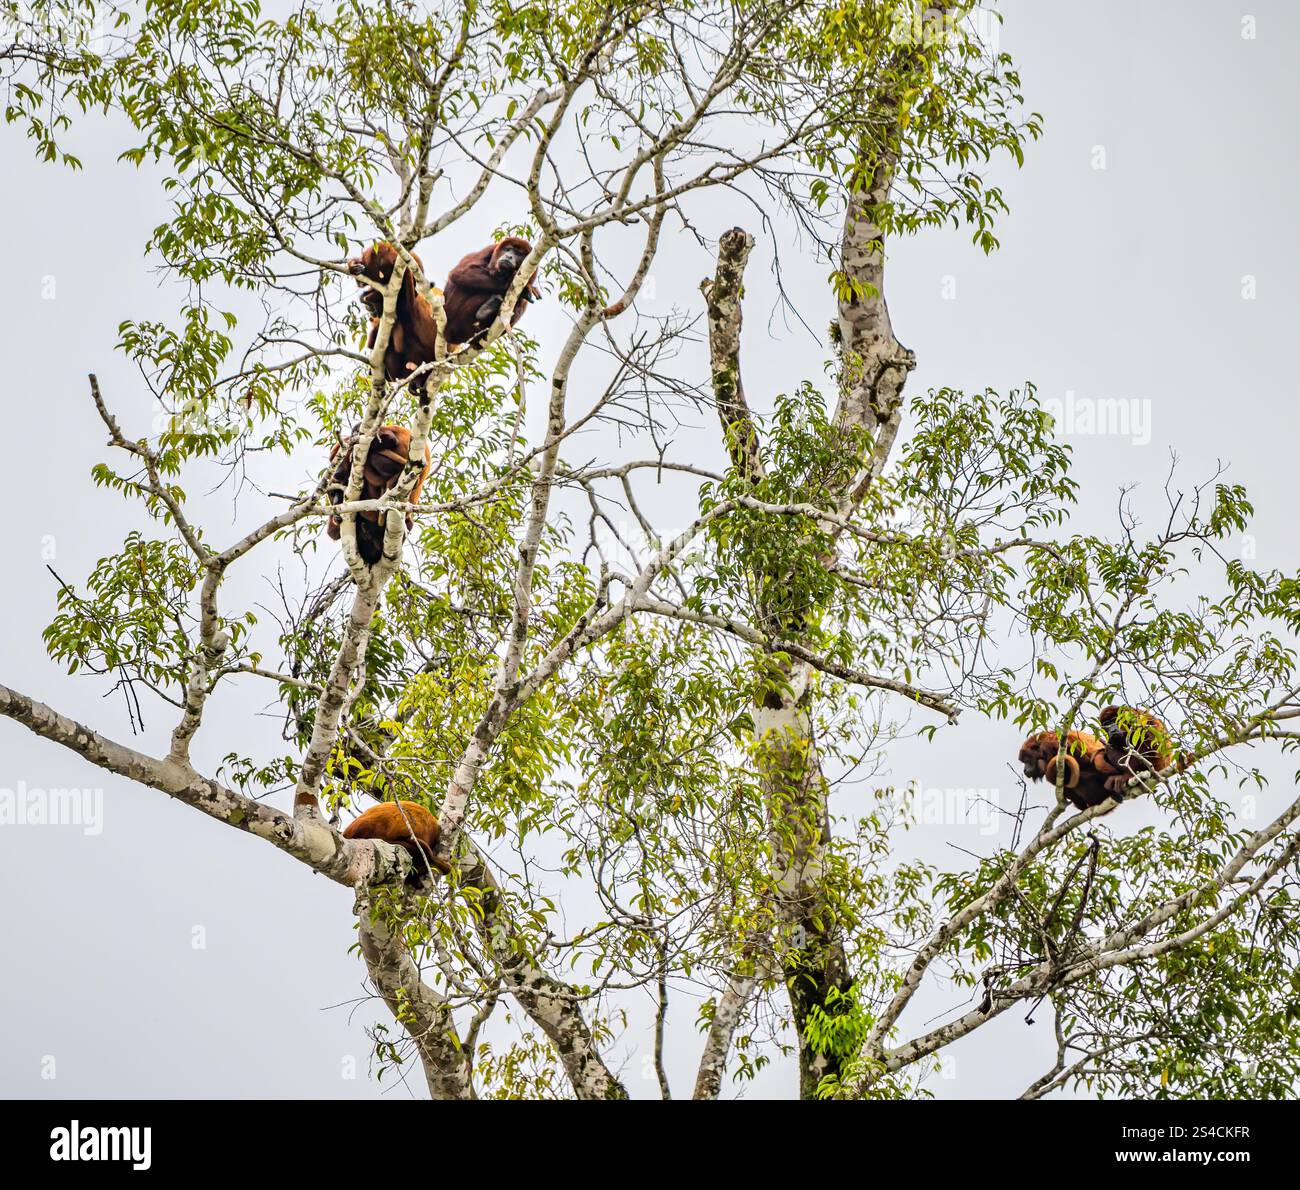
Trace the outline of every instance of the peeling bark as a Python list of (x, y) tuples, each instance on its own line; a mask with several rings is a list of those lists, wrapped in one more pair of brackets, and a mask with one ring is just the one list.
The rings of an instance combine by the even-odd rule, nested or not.
[(475, 923), (481, 938), (497, 961), (504, 986), (553, 1044), (577, 1097), (582, 1100), (623, 1100), (629, 1098), (626, 1089), (606, 1065), (582, 1013), (580, 998), (573, 988), (550, 975), (531, 958), (518, 933), (485, 860), (475, 852), (464, 862), (460, 870), (461, 885), (476, 889), (480, 896)]
[(727, 1060), (735, 1031), (752, 996), (761, 981), (761, 973), (757, 970), (750, 974), (735, 974), (728, 983), (715, 1008), (698, 1069), (693, 1098), (697, 1100), (716, 1100), (720, 1093)]
[(733, 466), (753, 484), (764, 477), (757, 430), (745, 397), (741, 374), (740, 345), (742, 322), (743, 274), (755, 239), (739, 227), (726, 231), (719, 241), (717, 268), (714, 278), (703, 281), (700, 288), (706, 298), (713, 388), (717, 411)]
[[(758, 692), (754, 709), (756, 758), (768, 815), (778, 948), (799, 1045), (801, 1097), (811, 1098), (825, 1075), (839, 1073), (838, 1065), (809, 1045), (806, 1026), (812, 1013), (824, 1005), (832, 989), (844, 993), (851, 983), (837, 929), (820, 890), (822, 853), (830, 834), (826, 789), (811, 732), (810, 689), (814, 668), (800, 659), (775, 662)], [(709, 305), (711, 362), (715, 399), (733, 464), (753, 483), (762, 477), (757, 431), (740, 382), (741, 305), (744, 269), (753, 241), (742, 229), (732, 229), (720, 239), (716, 277), (703, 286)], [(727, 1014), (716, 1034), (711, 1032), (697, 1081), (697, 1093), (717, 1095), (735, 1022), (726, 1018), (739, 1016), (757, 981), (739, 980), (729, 987), (722, 1000)], [(801, 627), (772, 602), (759, 608), (760, 620), (781, 637), (798, 639)], [(762, 589), (779, 590), (781, 576), (757, 574)]]
[(837, 921), (823, 891), (824, 851), (831, 838), (827, 787), (812, 731), (808, 666), (796, 663), (780, 666), (781, 694), (768, 693), (765, 704), (755, 711), (761, 781), (768, 807), (774, 883), (781, 934), (780, 958), (798, 1040), (801, 1098), (813, 1098), (824, 1077), (841, 1075), (842, 1057), (819, 1052), (808, 1040), (808, 1025), (815, 1011), (826, 1010), (830, 993), (847, 994), (852, 983)]
[(401, 937), (395, 934), (381, 909), (377, 914), (368, 892), (359, 890), (355, 907), (358, 920), (361, 952), (375, 986), (393, 1014), (413, 1040), (421, 1060), (431, 1097), (436, 1100), (462, 1100), (476, 1098), (471, 1079), (472, 1054), (460, 1043), (447, 999), (423, 982), (420, 972)]

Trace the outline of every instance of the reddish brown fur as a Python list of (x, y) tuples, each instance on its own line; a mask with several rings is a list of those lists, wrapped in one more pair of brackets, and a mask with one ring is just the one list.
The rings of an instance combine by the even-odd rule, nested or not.
[(406, 848), (416, 863), (418, 873), (424, 874), (426, 862), (444, 874), (450, 872), (450, 865), (435, 856), (441, 833), (439, 821), (430, 811), (415, 802), (403, 800), (396, 802), (385, 802), (367, 809), (342, 832), (345, 838), (381, 840)]
[(1145, 709), (1121, 706), (1107, 706), (1099, 714), (1099, 723), (1109, 731), (1103, 754), (1097, 760), (1097, 768), (1106, 775), (1106, 787), (1114, 793), (1122, 795), (1128, 783), (1135, 775), (1152, 770), (1160, 771), (1168, 767), (1173, 760), (1169, 734), (1163, 722)]
[[(411, 431), (404, 426), (386, 425), (378, 429), (367, 454), (359, 500), (377, 499), (397, 485), (409, 458)], [(384, 522), (379, 511), (357, 513), (356, 537), (359, 554), (368, 565), (374, 565), (382, 555)], [(330, 456), (331, 463), (338, 462), (331, 478), (330, 501), (340, 503), (351, 473), (352, 447), (355, 438), (351, 437), (335, 446)], [(424, 455), (425, 465), (408, 499), (409, 503), (419, 503), (424, 482), (430, 468), (431, 456), (426, 443)], [(341, 517), (331, 515), (327, 524), (327, 535), (336, 541), (341, 537)], [(405, 524), (409, 532), (414, 522), (408, 512)]]
[[(394, 321), (384, 359), (385, 376), (389, 380), (404, 380), (420, 365), (436, 358), (437, 326), (430, 303), (416, 292), (414, 273), (409, 267), (404, 274), (398, 296)], [(390, 242), (384, 241), (367, 248), (360, 257), (347, 261), (349, 271), (356, 276), (363, 290), (360, 300), (372, 317), (368, 345), (373, 350), (383, 309), (383, 295), (361, 278), (366, 278), (384, 285), (391, 279), (398, 257), (396, 249)], [(418, 255), (411, 253), (412, 259), (423, 269), (423, 264)], [(448, 336), (449, 347), (454, 341)]]
[[(1108, 797), (1122, 798), (1133, 776), (1152, 769), (1162, 770), (1172, 763), (1168, 732), (1162, 722), (1147, 711), (1133, 707), (1107, 706), (1100, 714), (1099, 723), (1109, 731), (1105, 742), (1086, 732), (1072, 731), (1068, 733), (1064, 760), (1066, 770), (1065, 797), (1080, 810), (1099, 804)], [(1060, 741), (1057, 732), (1045, 732), (1029, 737), (1021, 746), (1019, 757), (1026, 776), (1055, 785)]]
[[(1071, 730), (1067, 735), (1064, 762), (1066, 770), (1064, 797), (1079, 809), (1085, 809), (1098, 804), (1111, 795), (1104, 785), (1104, 776), (1095, 765), (1096, 758), (1104, 751), (1105, 745), (1089, 733)], [(1026, 776), (1036, 780), (1043, 779), (1055, 787), (1057, 779), (1058, 756), (1061, 752), (1059, 733), (1049, 731), (1031, 736), (1022, 744), (1019, 755)]]
[[(449, 272), (444, 289), (444, 307), (446, 314), (446, 337), (449, 343), (469, 343), (488, 330), (495, 320), (500, 303), (496, 300), (490, 312), (484, 311), (485, 304), (504, 295), (514, 279), (518, 266), (532, 251), (532, 245), (522, 238), (511, 235), (466, 256)], [(512, 312), (511, 327), (518, 323), (531, 301), (540, 300), (541, 292), (530, 278)]]

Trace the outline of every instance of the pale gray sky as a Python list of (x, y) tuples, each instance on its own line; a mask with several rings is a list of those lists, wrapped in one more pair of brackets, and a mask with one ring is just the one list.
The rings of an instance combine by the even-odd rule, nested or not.
[[(1078, 528), (1110, 528), (1120, 485), (1137, 482), (1154, 503), (1175, 448), (1186, 480), (1206, 478), (1221, 458), (1250, 489), (1259, 513), (1245, 549), (1263, 566), (1296, 566), (1294, 342), (1300, 245), (1293, 218), (1297, 199), (1300, 13), (1284, 1), (1081, 4), (1006, 2), (1002, 44), (1018, 61), (1029, 106), (1044, 113), (1047, 130), (1022, 169), (996, 168), (1013, 210), (998, 229), (1003, 249), (986, 259), (962, 233), (928, 233), (893, 248), (888, 293), (897, 334), (919, 357), (910, 392), (938, 385), (1006, 389), (1032, 379), (1046, 400), (1132, 399), (1150, 420), (1133, 434), (1072, 437), (1082, 493)], [(0, 885), (10, 909), (2, 935), (9, 976), (0, 987), (0, 1094), (11, 1096), (373, 1096), (385, 1091), (367, 1078), (365, 1025), (388, 1014), (350, 1005), (362, 992), (363, 967), (346, 952), (353, 938), (349, 895), (272, 850), (0, 721), (0, 787), (102, 787), (106, 810), (102, 833), (88, 837), (74, 827), (0, 826)], [(12, 230), (0, 305), (11, 333), (8, 434), (26, 496), (0, 526), (4, 636), (0, 678), (107, 733), (130, 737), (121, 703), (96, 679), (69, 678), (46, 658), (39, 634), (53, 613), (55, 590), (46, 562), (77, 582), (139, 522), (134, 507), (91, 487), (89, 467), (104, 457), (103, 433), (88, 402), (85, 374), (95, 370), (129, 429), (144, 430), (153, 410), (114, 344), (121, 319), (167, 316), (174, 307), (140, 252), (150, 229), (167, 215), (155, 175), (114, 162), (120, 141), (90, 121), (74, 140), (87, 168), (78, 174), (36, 163), (15, 129), (0, 129), (6, 171), (3, 224)], [(1050, 1063), (1050, 1024), (1010, 1012), (960, 1045), (930, 1088), (939, 1096), (1015, 1095)], [(902, 744), (893, 755), (894, 775), (935, 786), (1011, 791), (1015, 733), (969, 720), (930, 745)], [(805, 334), (785, 331), (763, 277), (772, 255), (761, 241), (751, 268), (746, 366), (750, 395), (760, 405), (815, 370)], [(211, 769), (226, 749), (275, 747), (276, 723), (249, 717), (267, 694), (247, 687), (217, 700), (197, 758)], [(656, 300), (692, 309), (709, 257), (683, 238), (669, 243), (655, 281)], [(988, 849), (978, 826), (919, 826), (907, 843), (942, 862), (963, 862), (947, 845)], [(819, 294), (810, 324), (828, 321), (824, 263), (794, 260), (786, 249), (787, 287)], [(219, 536), (266, 511), (249, 495), (234, 515), (223, 492), (195, 496)], [(685, 999), (670, 1061), (678, 1086), (688, 1086), (698, 1048)], [(639, 1059), (650, 1028), (647, 1014), (623, 1042), (633, 1094), (655, 1094)], [(553, 301), (530, 316), (530, 328), (553, 351), (563, 317)], [(718, 205), (702, 213), (699, 230), (711, 237), (747, 215)], [(790, 1072), (778, 1062), (747, 1094), (787, 1094)], [(961, 1001), (933, 995), (904, 1018), (912, 1027)], [(164, 750), (169, 717), (153, 713), (140, 746)], [(265, 597), (259, 575), (237, 577), (234, 592)], [(1122, 810), (1134, 828), (1156, 811), (1141, 804)], [(717, 454), (716, 434), (701, 428), (701, 455)], [(305, 477), (308, 460), (281, 485), (289, 491)], [(1242, 38), (1243, 17), (1256, 17), (1257, 37)]]

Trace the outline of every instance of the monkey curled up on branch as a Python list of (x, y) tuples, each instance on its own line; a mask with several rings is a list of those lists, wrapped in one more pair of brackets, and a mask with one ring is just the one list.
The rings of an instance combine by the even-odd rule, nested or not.
[(368, 809), (346, 827), (342, 833), (345, 838), (380, 840), (404, 847), (411, 855), (417, 867), (413, 878), (417, 883), (430, 867), (444, 874), (450, 873), (450, 865), (435, 857), (441, 833), (438, 819), (420, 804), (410, 801), (384, 802)]
[(1162, 721), (1147, 711), (1127, 706), (1107, 706), (1097, 720), (1108, 731), (1105, 741), (1083, 731), (1068, 731), (1064, 751), (1058, 733), (1049, 731), (1030, 736), (1021, 746), (1018, 757), (1026, 777), (1056, 785), (1058, 777), (1058, 761), (1065, 768), (1064, 797), (1080, 811), (1095, 806), (1111, 797), (1122, 800), (1131, 779), (1139, 774), (1166, 769), (1173, 759), (1168, 732)]
[[(447, 350), (477, 341), (495, 321), (505, 294), (532, 248), (528, 241), (512, 235), (465, 256), (450, 272), (442, 292)], [(437, 319), (430, 301), (416, 292), (413, 270), (404, 272), (384, 361), (385, 377), (391, 381), (406, 379), (422, 365), (436, 360), (438, 332)], [(392, 278), (399, 254), (393, 244), (385, 240), (366, 249), (361, 256), (347, 261), (347, 268), (363, 288), (360, 300), (372, 318), (367, 346), (373, 350), (383, 309), (383, 294), (369, 282), (385, 287)], [(530, 303), (541, 299), (541, 292), (530, 278), (516, 302), (509, 325), (516, 326)], [(423, 262), (412, 252), (412, 260), (423, 270)]]
[[(411, 432), (404, 426), (386, 425), (377, 430), (367, 454), (359, 500), (377, 499), (397, 485), (409, 460)], [(386, 516), (378, 511), (358, 512), (356, 519), (356, 542), (360, 556), (367, 565), (373, 566), (382, 556)], [(328, 490), (328, 498), (332, 504), (341, 503), (351, 475), (352, 449), (359, 425), (350, 437), (336, 444), (330, 454), (330, 462), (335, 465)], [(431, 457), (427, 443), (424, 454), (425, 464), (408, 499), (411, 504), (419, 503), (424, 482), (429, 472)], [(334, 514), (327, 521), (327, 535), (335, 541), (341, 538), (342, 519)], [(409, 532), (414, 522), (408, 512), (405, 524)]]

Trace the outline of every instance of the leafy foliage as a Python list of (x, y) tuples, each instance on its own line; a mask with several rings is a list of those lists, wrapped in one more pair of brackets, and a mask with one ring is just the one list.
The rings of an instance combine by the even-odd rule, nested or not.
[[(733, 1076), (746, 1080), (795, 1047), (826, 1064), (816, 1095), (917, 1096), (936, 1053), (983, 1021), (911, 1035), (909, 970), (986, 999), (987, 1013), (1048, 1000), (1056, 1016), (1062, 1059), (1039, 1088), (1194, 1098), (1293, 1094), (1299, 1076), (1295, 812), (1253, 830), (1223, 796), (1231, 780), (1262, 790), (1266, 772), (1230, 750), (1247, 743), (1295, 747), (1300, 579), (1225, 556), (1254, 511), (1239, 486), (1168, 487), (1160, 526), (1145, 534), (1128, 496), (1114, 538), (1071, 531), (1078, 481), (1032, 390), (914, 393), (890, 465), (854, 500), (844, 492), (881, 446), (879, 430), (838, 416), (840, 343), (807, 362), (808, 378), (755, 413), (757, 468), (714, 468), (680, 427), (709, 406), (683, 317), (638, 309), (636, 295), (669, 228), (687, 240), (699, 211), (725, 193), (798, 233), (796, 247), (832, 265), (828, 297), (866, 303), (878, 297), (838, 256), (844, 213), (858, 202), (881, 238), (959, 224), (988, 252), (1007, 203), (990, 167), (1041, 134), (1009, 57), (988, 52), (968, 4), (736, 0), (338, 5), (310, 2), (270, 16), (253, 0), (160, 0), (134, 7), (61, 0), (14, 26), (6, 115), (44, 159), (80, 166), (62, 145), (73, 119), (109, 111), (129, 133), (121, 160), (158, 171), (172, 208), (144, 247), (176, 286), (173, 321), (122, 320), (119, 343), (166, 414), (120, 472), (102, 463), (94, 481), (140, 503), (145, 522), (77, 587), (63, 581), (46, 643), (53, 658), (181, 708), (234, 683), (271, 682), (284, 710), (286, 749), (275, 755), (225, 754), (221, 776), (254, 798), (303, 779), (303, 754), (326, 725), (322, 799), (334, 813), (400, 795), (444, 813), (482, 743), (462, 828), (501, 871), (492, 881), (446, 880), (415, 911), (394, 895), (386, 910), (464, 1029), (480, 1094), (507, 1098), (567, 1095), (561, 1045), (502, 992), (525, 961), (562, 978), (597, 1047), (623, 1039), (635, 996), (692, 995), (694, 1025), (709, 1031), (736, 976), (756, 984), (731, 1034)], [(884, 762), (910, 711), (985, 718), (1001, 729), (1088, 728), (1107, 702), (1148, 707), (1169, 725), (1180, 766), (1143, 786), (1162, 814), (1159, 828), (1017, 809), (1014, 841), (954, 871), (905, 855)], [(440, 362), (427, 390), (377, 377), (344, 259), (380, 237), (424, 253), (423, 294), (461, 253), (459, 222), (490, 191), (494, 226), (530, 236), (545, 252), (541, 276), (574, 327), (560, 346), (518, 332)], [(432, 455), (422, 509), (364, 637), (364, 669), (349, 675), (337, 731), (322, 697), (350, 640), (350, 579), (321, 540), (323, 451), (358, 423), (418, 425)], [(223, 553), (187, 492), (214, 465), (233, 481), (268, 459), (278, 475), (309, 475), (291, 508)], [(211, 611), (198, 593), (278, 549), (291, 568), (274, 631), (247, 607)], [(808, 957), (844, 960), (797, 1024), (787, 997), (824, 975)], [(409, 1037), (376, 1037), (381, 1070), (409, 1059)], [(689, 530), (666, 531), (674, 501), (693, 510)]]

